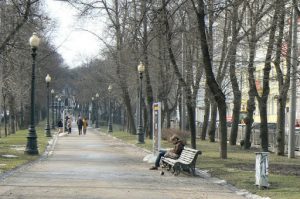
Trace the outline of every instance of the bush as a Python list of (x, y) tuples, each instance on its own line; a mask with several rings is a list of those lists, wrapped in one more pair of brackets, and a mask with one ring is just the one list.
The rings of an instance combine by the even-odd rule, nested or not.
[(177, 135), (186, 145), (187, 140), (190, 136), (190, 132), (188, 131), (183, 131), (179, 129), (169, 128), (166, 128), (162, 129), (162, 140), (165, 140), (170, 141), (170, 137), (173, 135)]

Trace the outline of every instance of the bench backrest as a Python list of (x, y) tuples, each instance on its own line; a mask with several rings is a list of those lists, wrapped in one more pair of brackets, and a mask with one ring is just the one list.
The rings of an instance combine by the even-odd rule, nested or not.
[(186, 147), (185, 146), (179, 158), (177, 159), (180, 160), (182, 162), (187, 163), (185, 164), (190, 164), (194, 162), (199, 154), (201, 154), (201, 151), (200, 151)]

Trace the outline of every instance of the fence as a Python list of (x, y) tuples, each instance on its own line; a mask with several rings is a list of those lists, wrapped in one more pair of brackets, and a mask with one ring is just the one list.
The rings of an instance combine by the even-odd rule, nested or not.
[[(269, 150), (274, 152), (276, 148), (276, 130), (274, 129), (269, 129), (268, 133), (269, 145)], [(259, 129), (252, 129), (251, 136), (251, 141), (252, 145), (259, 145), (261, 144), (260, 131)], [(245, 138), (245, 134), (246, 126), (244, 125), (239, 125), (238, 129), (237, 142), (238, 143)], [(295, 149), (296, 151), (300, 151), (300, 129), (296, 129), (295, 134)], [(216, 139), (219, 139), (220, 137), (220, 128), (218, 128), (216, 132)], [(288, 134), (285, 135), (285, 140), (286, 150), (287, 152), (288, 140)], [(228, 127), (228, 134), (227, 132), (228, 141), (230, 135), (231, 129), (232, 128)]]

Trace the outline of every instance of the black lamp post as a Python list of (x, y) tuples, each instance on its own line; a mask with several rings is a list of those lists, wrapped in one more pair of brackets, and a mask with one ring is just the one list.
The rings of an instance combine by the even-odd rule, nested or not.
[(36, 155), (40, 152), (38, 152), (37, 143), (37, 136), (35, 128), (35, 114), (34, 116), (35, 110), (35, 66), (36, 58), (37, 52), (36, 54), (37, 49), (39, 46), (40, 40), (36, 33), (33, 33), (33, 34), (29, 40), (30, 45), (32, 50), (32, 71), (31, 90), (31, 110), (29, 132), (27, 138), (27, 143), (25, 151), (26, 154), (32, 155)]
[(52, 127), (50, 128), (55, 129), (54, 114), (54, 91), (52, 88), (51, 93), (51, 101), (52, 107), (51, 105), (52, 109)]
[(55, 98), (55, 103), (56, 101), (55, 106), (55, 121), (56, 121), (55, 125), (57, 126), (58, 120), (58, 95), (56, 95)]
[(51, 137), (51, 134), (49, 122), (49, 85), (51, 81), (51, 78), (49, 74), (48, 73), (45, 79), (47, 88), (47, 120), (45, 130), (46, 137)]
[(140, 76), (139, 75), (140, 83), (139, 94), (139, 98), (138, 115), (138, 143), (140, 144), (144, 144), (144, 136), (142, 120), (142, 85), (143, 73), (145, 69), (145, 67), (141, 61), (137, 68)]
[(92, 124), (95, 124), (95, 108), (94, 97), (90, 98), (92, 99), (92, 115), (91, 113), (92, 120)]
[(108, 125), (108, 133), (112, 133), (113, 131), (112, 123), (112, 119), (111, 114), (112, 116), (111, 111), (111, 97), (112, 85), (109, 85), (108, 89), (109, 95), (109, 115), (108, 120), (109, 118)]
[(98, 103), (99, 97), (99, 93), (96, 93), (96, 97), (95, 95), (96, 99), (96, 104), (95, 102), (96, 106), (96, 128), (99, 128), (99, 120), (98, 113), (99, 115), (98, 111), (99, 112), (98, 108), (99, 110)]
[(58, 120), (62, 119), (61, 118), (61, 97), (58, 97)]

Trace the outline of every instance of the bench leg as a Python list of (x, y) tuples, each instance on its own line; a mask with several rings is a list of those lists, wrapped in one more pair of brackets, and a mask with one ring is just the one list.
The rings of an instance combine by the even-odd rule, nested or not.
[(175, 163), (173, 167), (173, 172), (174, 170), (173, 174), (176, 176), (180, 174), (182, 169), (180, 164), (179, 163)]
[(193, 176), (195, 176), (195, 168), (193, 167), (190, 168), (191, 174)]

